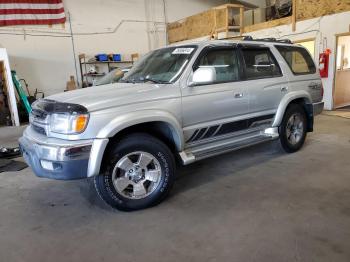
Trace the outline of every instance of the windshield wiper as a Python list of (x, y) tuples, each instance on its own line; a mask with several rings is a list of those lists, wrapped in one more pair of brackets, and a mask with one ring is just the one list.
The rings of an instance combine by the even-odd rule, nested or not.
[(169, 84), (169, 82), (167, 81), (159, 80), (151, 78), (147, 78), (141, 77), (138, 79), (123, 79), (119, 80), (119, 82), (126, 83), (134, 83), (132, 84), (143, 82), (151, 82), (157, 84)]
[(169, 82), (167, 81), (159, 80), (147, 77), (148, 78), (140, 79), (140, 81), (148, 82), (146, 81), (148, 81), (158, 84), (169, 84)]
[(135, 79), (128, 80), (124, 79), (120, 79), (119, 82), (124, 83), (131, 83), (135, 84), (136, 83)]

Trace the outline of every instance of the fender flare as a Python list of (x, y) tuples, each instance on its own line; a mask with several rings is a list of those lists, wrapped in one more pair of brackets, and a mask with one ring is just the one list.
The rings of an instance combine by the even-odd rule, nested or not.
[(87, 176), (90, 177), (94, 176), (99, 175), (101, 164), (103, 157), (104, 153), (110, 138), (114, 136), (119, 132), (126, 128), (139, 124), (151, 122), (162, 122), (168, 124), (171, 130), (172, 134), (176, 147), (180, 151), (182, 151), (184, 147), (184, 139), (181, 125), (177, 119), (170, 113), (165, 111), (153, 110), (144, 110), (142, 111), (138, 111), (132, 112), (118, 116), (111, 121), (103, 128), (99, 132), (93, 144), (89, 161), (88, 168)]
[(300, 91), (292, 92), (285, 95), (281, 101), (279, 105), (273, 122), (272, 127), (278, 127), (281, 123), (286, 110), (289, 104), (293, 101), (301, 98), (306, 100), (308, 105), (309, 104), (313, 103), (311, 102), (312, 100), (310, 95), (308, 92), (301, 90)]
[(97, 137), (102, 139), (109, 138), (113, 137), (119, 132), (126, 128), (139, 124), (151, 122), (163, 122), (169, 125), (177, 149), (180, 151), (184, 148), (184, 138), (181, 125), (178, 119), (172, 114), (166, 111), (154, 110), (144, 110), (140, 111), (136, 111), (120, 115), (115, 118), (111, 121), (103, 128), (98, 132)]

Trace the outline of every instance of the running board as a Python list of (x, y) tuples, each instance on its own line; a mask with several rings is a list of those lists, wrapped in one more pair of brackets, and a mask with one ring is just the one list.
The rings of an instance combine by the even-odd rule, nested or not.
[(278, 133), (274, 132), (276, 130), (268, 130), (272, 132), (266, 132), (267, 130), (264, 132), (260, 132), (252, 134), (249, 134), (249, 136), (242, 137), (228, 138), (207, 144), (195, 146), (187, 149), (179, 153), (180, 156), (184, 165), (187, 165), (196, 161), (200, 160), (225, 153), (237, 150), (254, 145), (265, 142), (273, 140), (278, 138)]

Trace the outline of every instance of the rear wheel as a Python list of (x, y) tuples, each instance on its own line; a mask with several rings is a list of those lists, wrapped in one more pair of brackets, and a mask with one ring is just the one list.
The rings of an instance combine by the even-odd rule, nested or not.
[(147, 134), (133, 134), (121, 140), (106, 156), (105, 166), (103, 174), (95, 177), (95, 188), (102, 199), (111, 206), (120, 210), (129, 211), (141, 209), (156, 205), (162, 201), (169, 192), (174, 180), (175, 170), (175, 164), (173, 156), (171, 152), (163, 142)]
[(305, 141), (307, 132), (307, 120), (305, 112), (302, 106), (297, 104), (292, 104), (288, 106), (288, 107), (283, 118), (281, 125), (279, 129), (280, 140), (282, 147), (286, 152), (291, 153), (298, 151), (303, 145)]

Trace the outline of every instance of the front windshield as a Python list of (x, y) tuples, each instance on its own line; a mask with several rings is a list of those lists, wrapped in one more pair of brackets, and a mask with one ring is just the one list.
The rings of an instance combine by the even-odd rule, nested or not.
[(121, 81), (124, 82), (143, 82), (166, 83), (171, 83), (175, 82), (182, 73), (185, 67), (189, 61), (196, 49), (196, 46), (182, 46), (180, 47), (173, 47), (165, 48), (153, 51), (149, 53), (140, 59), (131, 69), (125, 76)]

